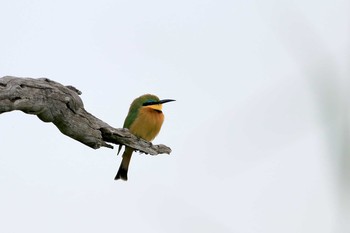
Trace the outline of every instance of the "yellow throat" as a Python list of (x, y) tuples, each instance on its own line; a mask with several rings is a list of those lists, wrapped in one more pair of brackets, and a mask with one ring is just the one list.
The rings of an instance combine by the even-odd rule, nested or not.
[(156, 105), (151, 105), (145, 107), (149, 108), (160, 111), (162, 111), (162, 104), (154, 104)]

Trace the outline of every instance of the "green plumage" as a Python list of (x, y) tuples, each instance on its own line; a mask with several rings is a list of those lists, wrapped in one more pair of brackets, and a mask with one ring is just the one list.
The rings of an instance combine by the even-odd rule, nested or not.
[(150, 94), (145, 94), (147, 95), (143, 95), (135, 99), (130, 106), (128, 114), (124, 122), (123, 128), (128, 128), (128, 130), (133, 122), (134, 122), (138, 115), (139, 111), (143, 104), (149, 101), (159, 102), (159, 98), (157, 96)]
[[(129, 129), (131, 133), (137, 136), (146, 140), (151, 141), (156, 137), (160, 130), (163, 123), (164, 117), (162, 110), (162, 104), (167, 102), (174, 101), (170, 99), (160, 100), (156, 95), (147, 94), (137, 98), (132, 102), (127, 116), (124, 122), (123, 127)], [(116, 181), (118, 179), (126, 180), (128, 179), (127, 174), (130, 161), (133, 152), (132, 148), (126, 146), (123, 154), (123, 158), (117, 174), (115, 177)], [(122, 146), (120, 144), (118, 151), (118, 155), (120, 151)]]
[[(128, 114), (124, 122), (123, 127), (124, 128), (130, 129), (130, 127), (132, 124), (136, 119), (139, 113), (140, 108), (142, 107), (144, 103), (151, 101), (157, 102), (160, 99), (156, 96), (151, 94), (146, 94), (137, 98), (131, 103)], [(119, 154), (121, 150), (122, 146), (123, 145), (119, 145), (118, 151), (117, 154)]]

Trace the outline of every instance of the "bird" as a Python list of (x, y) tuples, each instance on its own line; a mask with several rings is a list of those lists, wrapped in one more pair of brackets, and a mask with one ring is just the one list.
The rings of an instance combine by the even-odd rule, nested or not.
[[(164, 115), (162, 111), (162, 104), (174, 101), (176, 100), (171, 99), (166, 99), (160, 100), (156, 95), (150, 94), (144, 94), (134, 100), (131, 104), (127, 115), (124, 122), (123, 128), (127, 128), (130, 132), (136, 136), (148, 141), (152, 141), (158, 134), (160, 130), (164, 120)], [(122, 156), (122, 161), (119, 168), (114, 180), (122, 180), (127, 181), (128, 179), (127, 173), (132, 154), (134, 150), (126, 145), (124, 152)], [(122, 145), (119, 145), (118, 154), (120, 152)]]

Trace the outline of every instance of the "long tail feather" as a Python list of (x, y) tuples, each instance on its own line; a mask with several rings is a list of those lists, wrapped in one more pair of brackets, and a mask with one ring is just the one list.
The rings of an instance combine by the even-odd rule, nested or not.
[(127, 178), (128, 169), (131, 158), (133, 151), (133, 149), (129, 147), (125, 147), (125, 150), (123, 154), (123, 158), (118, 171), (114, 179), (116, 180), (121, 179), (125, 181), (127, 181), (128, 177)]

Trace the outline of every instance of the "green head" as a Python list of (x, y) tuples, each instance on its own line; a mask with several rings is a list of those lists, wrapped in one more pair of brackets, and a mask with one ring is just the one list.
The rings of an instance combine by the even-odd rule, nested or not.
[(162, 110), (162, 104), (168, 102), (175, 101), (176, 100), (168, 99), (160, 100), (157, 96), (150, 94), (145, 94), (135, 99), (130, 106), (128, 115), (125, 120), (123, 128), (129, 128), (132, 123), (136, 118), (140, 109), (144, 107), (148, 107), (160, 111)]

